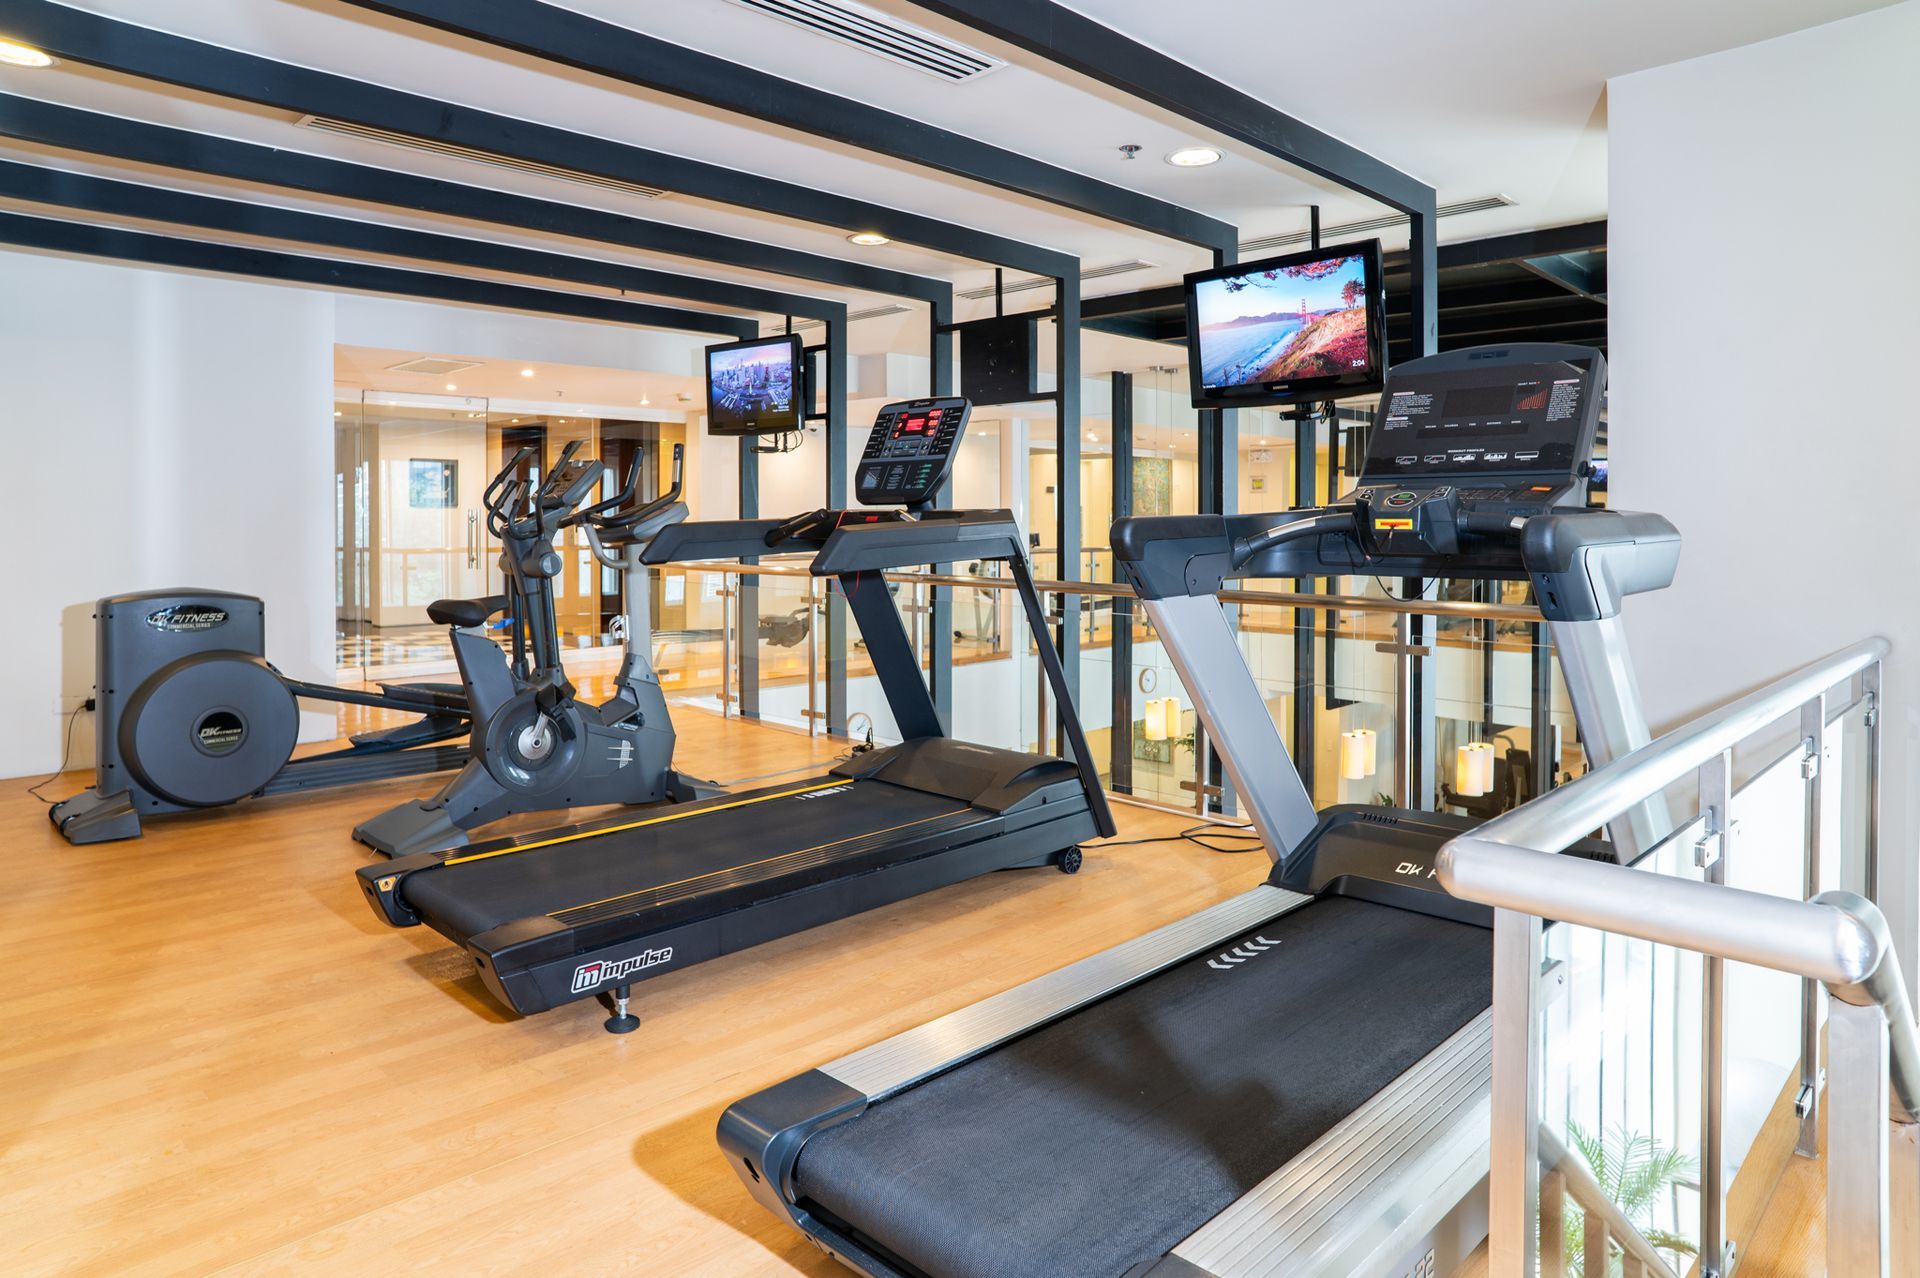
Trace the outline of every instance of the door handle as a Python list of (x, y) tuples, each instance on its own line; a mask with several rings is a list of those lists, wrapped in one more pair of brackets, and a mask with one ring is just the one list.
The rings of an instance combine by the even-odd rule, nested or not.
[(478, 568), (479, 562), (478, 516), (474, 509), (470, 508), (466, 511), (467, 533), (467, 567)]

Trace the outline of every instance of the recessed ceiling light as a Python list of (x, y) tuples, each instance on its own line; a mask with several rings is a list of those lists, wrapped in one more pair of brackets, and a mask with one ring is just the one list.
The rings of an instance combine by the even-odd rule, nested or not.
[(335, 419), (339, 419), (343, 417), (343, 413), (337, 409), (333, 415)]
[(1177, 167), (1204, 167), (1218, 162), (1222, 157), (1220, 152), (1214, 148), (1203, 146), (1192, 146), (1178, 149), (1165, 156), (1167, 164)]
[(535, 374), (535, 370), (530, 367), (521, 369), (520, 375), (524, 378), (532, 378)]
[(54, 65), (56, 61), (53, 57), (41, 50), (32, 46), (0, 38), (0, 63), (15, 66), (33, 68), (44, 68)]
[(445, 389), (450, 392), (457, 391), (457, 384), (449, 382), (445, 385)]
[(850, 234), (846, 238), (853, 244), (866, 247), (874, 247), (881, 246), (891, 243), (890, 237), (876, 232), (864, 231)]

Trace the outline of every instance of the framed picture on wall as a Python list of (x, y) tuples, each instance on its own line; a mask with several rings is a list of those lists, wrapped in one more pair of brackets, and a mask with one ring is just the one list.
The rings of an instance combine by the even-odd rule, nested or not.
[(456, 506), (458, 465), (457, 460), (441, 459), (412, 459), (409, 463), (409, 480), (408, 503), (411, 509), (446, 509)]

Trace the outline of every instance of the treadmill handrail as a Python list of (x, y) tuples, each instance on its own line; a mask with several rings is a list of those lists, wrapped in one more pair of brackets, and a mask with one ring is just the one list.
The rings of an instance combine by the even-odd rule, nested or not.
[(1882, 663), (1891, 645), (1877, 637), (1859, 641), (1663, 736), (1444, 845), (1437, 862), (1438, 882), (1454, 896), (1510, 911), (1587, 927), (1821, 981), (1836, 999), (1859, 1006), (1878, 1006), (1889, 1022), (1892, 1105), (1896, 1122), (1920, 1122), (1920, 1035), (1885, 917), (1874, 903), (1851, 892), (1825, 892), (1805, 902), (1717, 884), (1667, 877), (1651, 883), (1646, 873), (1622, 866), (1557, 855), (1589, 832), (1630, 811), (1839, 683)]
[(836, 576), (844, 573), (973, 560), (1024, 561), (1026, 556), (1019, 528), (1010, 510), (939, 512), (932, 517), (867, 524), (851, 524), (835, 529), (822, 544), (809, 570), (814, 576)]

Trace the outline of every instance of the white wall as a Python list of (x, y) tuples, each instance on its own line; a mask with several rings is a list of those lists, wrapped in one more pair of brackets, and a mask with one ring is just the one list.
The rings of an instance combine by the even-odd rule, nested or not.
[(1912, 69), (1920, 38), (1920, 3), (1910, 2), (1759, 44), (1618, 79), (1609, 84), (1610, 186), (1611, 485), (1615, 505), (1667, 513), (1686, 539), (1675, 588), (1628, 604), (1649, 714), (1663, 728), (1867, 634), (1890, 638), (1882, 817), (1883, 891), (1911, 977), (1920, 891), (1914, 867), (1920, 835), (1920, 594), (1913, 585), (1910, 487), (1920, 469), (1920, 430), (1911, 389), (1920, 343), (1920, 239), (1914, 232), (1920, 201), (1920, 79)]
[[(9, 507), (20, 537), (11, 570), (10, 624), (0, 630), (0, 715), (11, 729), (0, 737), (0, 775), (49, 772), (60, 758), (65, 715), (91, 693), (93, 674), (92, 602), (103, 595), (174, 586), (222, 587), (260, 595), (266, 602), (269, 656), (295, 677), (327, 677), (333, 669), (332, 353), (334, 296), (324, 293), (14, 253), (0, 253), (6, 305), (0, 306), (0, 381), (10, 392), (7, 440), (15, 460)], [(82, 716), (74, 737), (74, 760), (83, 767), (92, 760), (91, 716)]]

